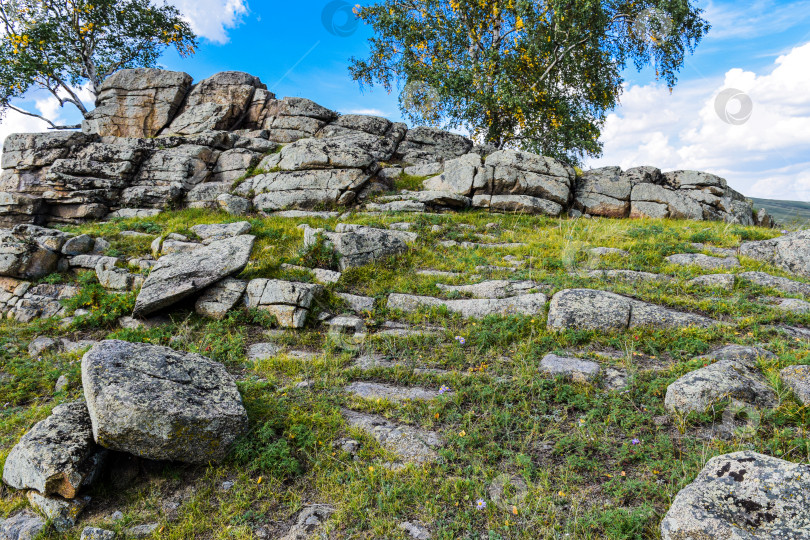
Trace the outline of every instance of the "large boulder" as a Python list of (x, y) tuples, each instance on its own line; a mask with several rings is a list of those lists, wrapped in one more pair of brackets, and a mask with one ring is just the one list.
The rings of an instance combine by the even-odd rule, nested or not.
[(35, 424), (12, 449), (6, 460), (3, 472), (3, 481), (8, 485), (17, 489), (33, 489), (45, 495), (59, 495), (66, 498), (75, 498), (80, 489), (88, 485), (96, 478), (104, 459), (106, 452), (95, 444), (89, 415), (86, 404), (82, 401), (57, 406), (48, 418)]
[(740, 255), (771, 264), (789, 272), (810, 277), (810, 230), (804, 230), (768, 240), (745, 242), (739, 248)]
[(810, 466), (792, 463), (751, 451), (742, 451), (711, 458), (694, 481), (679, 492), (661, 524), (662, 540), (734, 539), (745, 540), (769, 539), (774, 540), (797, 540), (810, 537), (810, 514), (807, 510), (806, 494), (810, 487)]
[(228, 131), (236, 129), (244, 119), (257, 89), (266, 90), (266, 86), (262, 84), (259, 78), (243, 72), (227, 71), (215, 74), (194, 86), (178, 114), (165, 131), (172, 134), (191, 135), (211, 131), (224, 130)]
[(318, 242), (321, 235), (325, 238), (328, 245), (332, 247), (340, 257), (339, 264), (341, 270), (366, 265), (383, 258), (405, 252), (408, 248), (401, 232), (367, 227), (339, 228), (336, 232), (330, 232), (319, 229), (306, 228), (305, 233), (305, 247), (311, 246)]
[(708, 365), (683, 376), (667, 387), (664, 405), (670, 412), (683, 414), (694, 411), (703, 412), (710, 406), (726, 398), (757, 408), (766, 407), (774, 407), (778, 402), (776, 394), (756, 367), (757, 358), (774, 358), (773, 354), (761, 348), (730, 345), (699, 359), (705, 361)]
[(145, 281), (136, 300), (133, 316), (138, 317), (146, 316), (192, 295), (227, 277), (237, 274), (243, 270), (248, 263), (255, 238), (251, 235), (240, 235), (230, 238), (217, 241), (189, 252), (171, 253), (160, 258)]
[(247, 428), (247, 416), (235, 383), (222, 365), (198, 354), (176, 351), (167, 347), (107, 339), (95, 345), (82, 358), (82, 382), (95, 440), (100, 446), (150, 459), (169, 460), (202, 464), (223, 459), (232, 443)]
[(147, 138), (156, 136), (172, 119), (185, 98), (191, 86), (192, 77), (185, 73), (149, 68), (122, 69), (105, 80), (96, 101), (96, 108), (88, 114), (83, 122), (82, 129), (85, 133), (106, 136), (138, 138)]
[(605, 167), (584, 172), (581, 177), (577, 178), (574, 199), (574, 207), (586, 214), (617, 218), (623, 218), (629, 216), (630, 206), (630, 196), (633, 185), (629, 176), (624, 175), (620, 167)]
[(62, 247), (72, 235), (57, 230), (31, 225), (17, 225), (11, 230), (0, 230), (0, 275), (25, 279), (35, 279), (43, 277), (55, 271), (60, 260)]
[(706, 327), (717, 323), (711, 319), (698, 315), (678, 311), (605, 291), (589, 289), (567, 289), (554, 294), (551, 300), (547, 325), (550, 330), (576, 329), (580, 330), (619, 331), (646, 326), (658, 328), (669, 328), (693, 326)]
[(420, 164), (441, 162), (465, 155), (471, 151), (473, 144), (471, 140), (461, 135), (430, 127), (418, 127), (408, 131), (398, 148), (395, 157), (403, 162), (410, 164)]
[[(281, 143), (287, 143), (314, 136), (331, 121), (336, 120), (339, 116), (337, 112), (328, 109), (308, 99), (295, 97), (286, 97), (279, 101), (270, 97), (265, 100), (262, 110), (256, 113), (252, 127), (262, 128), (267, 130), (269, 140)], [(257, 95), (261, 95), (261, 91), (257, 91)]]
[(0, 522), (0, 540), (34, 540), (40, 538), (42, 533), (46, 530), (47, 524), (44, 519), (28, 510), (24, 510)]

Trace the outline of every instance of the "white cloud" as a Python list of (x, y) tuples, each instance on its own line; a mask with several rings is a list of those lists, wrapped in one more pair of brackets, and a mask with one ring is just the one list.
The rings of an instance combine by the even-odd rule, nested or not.
[(364, 115), (385, 117), (387, 116), (385, 112), (381, 110), (372, 108), (370, 109), (352, 109), (348, 111), (348, 114)]
[(196, 34), (213, 42), (223, 44), (229, 41), (227, 30), (236, 27), (249, 12), (248, 0), (169, 0), (189, 22), (193, 30)]
[[(768, 72), (760, 74), (737, 68), (727, 71), (723, 78), (690, 82), (670, 93), (666, 88), (656, 84), (626, 87), (620, 107), (608, 117), (603, 131), (604, 157), (590, 162), (588, 166), (619, 165), (625, 168), (638, 165), (654, 165), (664, 169), (693, 169), (704, 170), (724, 176), (734, 188), (749, 196), (810, 200), (810, 129), (810, 95), (806, 90), (810, 85), (810, 43), (806, 43), (777, 58)], [(732, 125), (723, 121), (714, 109), (717, 94), (728, 88), (735, 88), (750, 96), (754, 106), (751, 116), (743, 125)], [(733, 114), (739, 109), (739, 102), (731, 101), (726, 110)]]

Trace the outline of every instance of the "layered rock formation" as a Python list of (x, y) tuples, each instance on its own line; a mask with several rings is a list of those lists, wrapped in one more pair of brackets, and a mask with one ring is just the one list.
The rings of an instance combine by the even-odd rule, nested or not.
[(148, 216), (167, 208), (190, 207), (222, 208), (231, 213), (363, 204), (369, 196), (391, 190), (400, 174), (425, 177), (424, 190), (386, 197), (382, 204), (370, 203), (367, 209), (421, 211), (428, 208), (457, 209), (472, 206), (500, 212), (519, 212), (557, 216), (567, 213), (611, 217), (666, 217), (770, 225), (770, 218), (762, 212), (756, 216), (748, 202), (716, 175), (692, 171), (663, 172), (650, 166), (623, 171), (614, 166), (578, 174), (572, 168), (553, 159), (529, 153), (477, 146), (461, 135), (426, 127), (409, 128), (377, 116), (343, 115), (303, 98), (276, 98), (257, 77), (241, 72), (221, 72), (194, 85), (189, 74), (153, 69), (120, 70), (105, 81), (95, 108), (84, 121), (82, 131), (10, 135), (5, 142), (0, 181), (0, 225), (85, 221), (111, 217)]

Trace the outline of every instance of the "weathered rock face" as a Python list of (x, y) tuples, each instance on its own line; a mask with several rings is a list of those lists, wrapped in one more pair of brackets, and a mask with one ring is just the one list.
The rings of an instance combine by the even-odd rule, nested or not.
[(718, 539), (722, 538), (746, 540), (762, 539), (795, 540), (810, 537), (810, 515), (807, 511), (806, 494), (810, 486), (810, 467), (785, 461), (751, 451), (743, 451), (711, 458), (694, 482), (679, 492), (661, 524), (661, 532), (663, 540)]
[(423, 307), (434, 307), (445, 306), (450, 312), (457, 313), (466, 318), (482, 318), (489, 315), (504, 315), (515, 314), (532, 315), (544, 312), (547, 299), (546, 295), (539, 293), (523, 295), (497, 299), (490, 299), (444, 300), (438, 298), (395, 293), (389, 296), (387, 305), (389, 309), (398, 309), (409, 313)]
[(0, 539), (5, 540), (33, 540), (40, 537), (41, 533), (45, 531), (47, 525), (44, 519), (34, 514), (28, 510), (25, 510), (3, 521), (0, 521)]
[(416, 211), (476, 207), (498, 212), (514, 212), (558, 216), (567, 211), (607, 217), (671, 217), (773, 226), (772, 220), (762, 211), (755, 219), (751, 206), (719, 176), (692, 171), (662, 172), (650, 166), (626, 170), (610, 167), (588, 171), (578, 178), (573, 169), (553, 159), (525, 152), (478, 146), (464, 136), (429, 127), (409, 128), (384, 118), (335, 112), (305, 98), (276, 98), (259, 79), (244, 72), (220, 72), (192, 86), (191, 77), (185, 73), (148, 69), (120, 70), (105, 81), (96, 107), (83, 122), (83, 133), (70, 132), (8, 136), (5, 144), (0, 183), (0, 224), (64, 222), (73, 223), (110, 217), (139, 215), (179, 207), (223, 209), (233, 214), (321, 206), (347, 206), (365, 202), (367, 197), (390, 190), (397, 175), (430, 176), (422, 191), (367, 204), (372, 211)]
[(317, 243), (321, 234), (327, 242), (337, 253), (340, 257), (339, 264), (341, 270), (369, 264), (382, 258), (405, 252), (407, 249), (406, 238), (414, 238), (413, 233), (404, 233), (397, 231), (358, 226), (331, 232), (318, 229), (306, 228), (304, 246), (308, 247)]
[(3, 482), (17, 489), (33, 489), (45, 495), (59, 495), (66, 498), (74, 498), (82, 487), (90, 484), (96, 477), (103, 462), (106, 452), (95, 444), (87, 407), (84, 402), (75, 402), (56, 407), (48, 418), (36, 424), (12, 449), (6, 460), (3, 472)]
[(279, 325), (283, 327), (298, 328), (303, 327), (310, 308), (316, 296), (322, 292), (323, 286), (313, 284), (264, 279), (254, 279), (248, 283), (246, 294), (246, 303), (249, 308), (256, 308), (264, 310), (275, 316)]
[(108, 340), (95, 345), (82, 359), (82, 382), (95, 440), (101, 446), (151, 459), (164, 459), (192, 463), (203, 463), (222, 460), (234, 440), (242, 434), (247, 425), (247, 415), (235, 384), (222, 365), (198, 354), (179, 352), (167, 347)]
[(723, 399), (728, 398), (755, 408), (773, 407), (778, 403), (776, 394), (756, 367), (757, 358), (774, 358), (773, 354), (763, 349), (730, 345), (701, 358), (711, 364), (687, 374), (672, 383), (667, 389), (664, 405), (669, 411), (684, 414), (692, 411), (703, 412), (711, 405)]
[(137, 317), (145, 316), (177, 302), (227, 277), (237, 274), (243, 270), (248, 263), (255, 237), (251, 235), (241, 235), (231, 238), (213, 242), (207, 246), (200, 247), (190, 252), (171, 253), (160, 258), (145, 281), (137, 298), (133, 314)]
[(578, 329), (587, 330), (598, 330), (608, 332), (619, 331), (642, 326), (649, 326), (659, 328), (670, 328), (691, 326), (704, 327), (717, 323), (713, 320), (702, 316), (678, 311), (626, 297), (611, 292), (589, 289), (567, 289), (554, 294), (551, 300), (547, 325), (552, 330)]
[(767, 262), (788, 271), (804, 276), (810, 276), (810, 230), (804, 230), (769, 240), (746, 242), (741, 245), (739, 251), (740, 255), (761, 261)]
[(82, 129), (85, 133), (105, 136), (143, 138), (154, 137), (167, 125), (175, 115), (191, 87), (192, 77), (185, 73), (146, 68), (120, 70), (106, 79), (97, 98), (96, 107), (83, 122)]

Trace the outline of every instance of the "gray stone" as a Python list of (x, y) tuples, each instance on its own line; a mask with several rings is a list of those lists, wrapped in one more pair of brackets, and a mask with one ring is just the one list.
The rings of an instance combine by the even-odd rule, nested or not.
[(34, 508), (51, 522), (56, 530), (60, 532), (65, 532), (75, 526), (78, 517), (90, 501), (90, 497), (85, 497), (73, 499), (64, 499), (57, 496), (53, 497), (45, 496), (35, 491), (28, 491), (27, 496), (29, 503)]
[(69, 387), (69, 381), (67, 377), (62, 373), (57, 380), (54, 387), (54, 393), (58, 394), (66, 391)]
[(641, 183), (634, 186), (631, 193), (631, 218), (650, 217), (654, 218), (665, 217), (680, 219), (702, 220), (704, 215), (702, 205), (694, 200), (664, 186), (647, 183)]
[(281, 269), (303, 272), (308, 272), (314, 275), (316, 281), (326, 284), (333, 284), (340, 280), (342, 273), (326, 269), (316, 268), (311, 268), (295, 265), (287, 264), (285, 263), (281, 265)]
[(80, 489), (90, 484), (96, 477), (103, 462), (106, 453), (95, 444), (88, 411), (84, 402), (74, 402), (57, 406), (48, 418), (35, 424), (12, 449), (6, 460), (3, 472), (3, 482), (17, 489), (33, 489), (45, 495), (60, 495), (67, 498), (74, 498)]
[(762, 540), (797, 540), (810, 537), (810, 518), (804, 496), (810, 487), (810, 467), (785, 461), (751, 451), (741, 451), (712, 458), (692, 483), (678, 493), (661, 524), (662, 540), (719, 539)]
[(594, 270), (584, 273), (589, 277), (607, 280), (618, 280), (630, 282), (651, 282), (668, 283), (674, 281), (672, 277), (666, 275), (640, 271), (624, 270)]
[(803, 230), (768, 240), (745, 242), (741, 245), (739, 251), (740, 255), (771, 264), (788, 272), (803, 276), (810, 277), (810, 230)]
[(204, 240), (208, 240), (213, 239), (218, 240), (246, 234), (250, 232), (251, 228), (251, 223), (244, 221), (239, 222), (222, 224), (215, 224), (211, 225), (205, 224), (196, 225), (191, 227), (192, 231)]
[(565, 207), (570, 202), (572, 185), (575, 174), (572, 168), (554, 159), (525, 152), (510, 150), (500, 150), (487, 156), (486, 162), (488, 193), (492, 195), (525, 195), (554, 202)]
[(0, 275), (25, 279), (35, 279), (43, 277), (55, 271), (60, 257), (59, 253), (68, 236), (60, 231), (25, 225), (19, 225), (12, 230), (0, 230)]
[(82, 380), (95, 440), (103, 447), (151, 459), (165, 459), (191, 463), (205, 463), (223, 459), (231, 444), (247, 428), (247, 416), (237, 387), (222, 365), (198, 354), (178, 352), (167, 347), (107, 340), (94, 346), (82, 359)]
[(365, 312), (369, 312), (374, 311), (375, 299), (371, 297), (362, 296), (345, 293), (335, 293), (338, 297), (345, 301), (348, 306), (354, 311), (358, 313)]
[(139, 539), (151, 537), (160, 527), (159, 523), (150, 523), (129, 527), (123, 531), (125, 538)]
[(760, 299), (775, 309), (792, 313), (805, 314), (810, 312), (810, 302), (802, 300), (790, 298), (765, 297)]
[(622, 174), (622, 170), (618, 167), (605, 167), (584, 172), (582, 176), (577, 179), (574, 200), (575, 208), (589, 215), (617, 218), (623, 218), (628, 216), (630, 211), (630, 196), (633, 183), (630, 178)]
[(328, 505), (317, 504), (305, 507), (297, 516), (296, 521), (287, 534), (280, 538), (280, 540), (306, 540), (315, 536), (315, 533), (331, 515), (335, 512), (334, 508)]
[(810, 366), (806, 365), (794, 365), (783, 368), (780, 372), (780, 376), (783, 383), (794, 393), (801, 403), (806, 405), (810, 403)]
[(527, 281), (490, 280), (475, 284), (458, 286), (439, 284), (435, 285), (441, 290), (447, 292), (454, 292), (464, 294), (468, 294), (476, 298), (490, 299), (511, 297), (528, 294), (532, 291), (536, 290), (541, 287), (537, 282)]
[(339, 264), (341, 271), (354, 267), (370, 264), (380, 259), (405, 252), (408, 248), (406, 242), (402, 239), (402, 235), (414, 234), (401, 231), (393, 231), (368, 227), (359, 227), (352, 230), (332, 233), (317, 229), (305, 229), (305, 248), (318, 242), (319, 235), (323, 235), (327, 241), (340, 256)]
[(417, 523), (413, 523), (409, 521), (406, 521), (399, 524), (398, 528), (406, 532), (410, 538), (417, 540), (430, 540), (432, 537), (428, 528), (423, 525)]
[(137, 283), (143, 283), (142, 276), (131, 274), (126, 270), (122, 268), (118, 268), (114, 263), (105, 259), (101, 259), (96, 265), (95, 270), (97, 278), (102, 287), (114, 290), (124, 291), (133, 289)]
[(144, 218), (154, 217), (162, 212), (162, 209), (152, 208), (124, 208), (110, 213), (106, 217), (107, 220), (121, 219)]
[(394, 157), (404, 162), (416, 165), (421, 164), (430, 164), (444, 161), (465, 155), (472, 149), (473, 142), (462, 136), (438, 129), (429, 127), (418, 127), (407, 131), (404, 139), (398, 147)]
[(355, 382), (345, 387), (345, 391), (357, 397), (369, 400), (384, 400), (394, 402), (400, 402), (408, 400), (430, 400), (435, 399), (440, 395), (438, 391), (417, 387), (405, 387), (383, 384), (368, 382)]
[(218, 196), (216, 200), (218, 207), (222, 210), (231, 215), (236, 215), (241, 216), (246, 215), (252, 211), (253, 207), (253, 203), (249, 199), (225, 193)]
[(279, 325), (283, 327), (296, 328), (303, 327), (313, 301), (323, 290), (322, 286), (313, 284), (264, 279), (254, 279), (249, 282), (246, 291), (246, 303), (249, 308), (256, 308), (264, 310), (275, 316)]
[(477, 154), (471, 153), (458, 158), (446, 161), (444, 165), (444, 173), (424, 181), (423, 185), (426, 190), (451, 192), (460, 195), (471, 196), (475, 190), (486, 187), (486, 179), (483, 172), (479, 173), (483, 165), (481, 157)]
[(83, 122), (83, 132), (105, 136), (146, 138), (155, 136), (170, 122), (179, 108), (191, 86), (192, 77), (185, 73), (148, 68), (119, 70), (105, 80), (97, 98), (97, 107), (86, 116)]
[(764, 272), (750, 272), (744, 272), (737, 275), (742, 278), (758, 286), (772, 288), (784, 293), (791, 294), (801, 294), (810, 297), (810, 284), (805, 283), (771, 275)]
[[(213, 170), (212, 181), (230, 184), (244, 177), (248, 171), (256, 167), (262, 158), (261, 153), (242, 148), (235, 148), (224, 152), (219, 157)], [(274, 143), (267, 143), (274, 146)]]
[(0, 522), (0, 539), (5, 540), (36, 540), (46, 529), (46, 521), (39, 516), (27, 510), (24, 510)]
[(628, 251), (616, 248), (606, 247), (595, 247), (588, 250), (592, 255), (599, 257), (613, 256), (624, 257), (628, 257), (631, 255)]
[(28, 353), (32, 358), (36, 358), (40, 356), (44, 353), (53, 352), (58, 352), (63, 348), (63, 344), (61, 340), (43, 336), (39, 336), (32, 340), (28, 347)]
[(704, 255), (705, 254), (676, 254), (664, 258), (671, 264), (682, 266), (697, 266), (703, 269), (709, 270), (726, 269), (740, 268), (740, 264), (736, 257), (730, 257), (722, 258)]
[(80, 540), (114, 540), (116, 535), (114, 531), (93, 527), (85, 527), (81, 534)]
[(68, 239), (62, 247), (62, 253), (69, 255), (77, 255), (87, 253), (93, 250), (96, 241), (89, 235), (83, 234), (78, 236)]
[(461, 314), (463, 318), (481, 318), (491, 315), (508, 315), (512, 314), (533, 315), (545, 312), (546, 295), (539, 293), (529, 294), (507, 298), (499, 299), (444, 300), (438, 298), (395, 293), (388, 296), (388, 309), (397, 309), (407, 312), (413, 312), (421, 308), (445, 306), (448, 311)]
[(390, 421), (381, 416), (363, 413), (344, 409), (342, 412), (347, 424), (351, 427), (364, 430), (377, 440), (380, 444), (397, 455), (401, 461), (405, 463), (424, 464), (435, 460), (438, 456), (437, 451), (443, 444), (441, 437), (436, 433)]
[(598, 363), (591, 361), (559, 356), (554, 354), (547, 354), (541, 361), (540, 366), (540, 370), (552, 376), (562, 376), (570, 379), (576, 382), (585, 383), (590, 382), (599, 376), (601, 369)]
[(478, 194), (473, 199), (473, 206), (479, 208), (486, 208), (496, 212), (502, 212), (547, 215), (556, 217), (562, 214), (564, 207), (560, 204), (556, 202), (528, 195), (494, 195)]
[(432, 163), (426, 163), (405, 167), (403, 170), (406, 175), (417, 177), (425, 177), (437, 175), (442, 172), (444, 168), (444, 164), (440, 162), (436, 162)]
[(228, 312), (236, 306), (242, 298), (247, 286), (247, 282), (233, 278), (225, 278), (210, 287), (203, 292), (195, 302), (195, 311), (200, 315), (220, 320), (224, 318)]
[(670, 384), (667, 390), (664, 403), (669, 412), (684, 414), (693, 411), (702, 412), (712, 405), (724, 399), (729, 398), (756, 408), (776, 406), (778, 402), (776, 394), (756, 367), (757, 358), (774, 358), (773, 354), (763, 349), (730, 345), (701, 358), (706, 361), (709, 365), (687, 374)]
[(584, 330), (621, 331), (642, 326), (661, 328), (669, 328), (693, 326), (708, 327), (717, 322), (702, 316), (677, 311), (605, 291), (589, 289), (567, 289), (554, 294), (551, 300), (547, 325), (550, 330), (580, 329)]
[(136, 300), (133, 316), (142, 317), (171, 305), (227, 277), (237, 274), (243, 270), (248, 263), (255, 237), (250, 235), (241, 235), (229, 239), (213, 242), (207, 246), (201, 247), (189, 253), (178, 253), (162, 256), (154, 267), (145, 281)]
[(711, 274), (709, 275), (704, 275), (687, 281), (687, 285), (695, 286), (699, 286), (711, 288), (719, 288), (730, 291), (733, 290), (736, 280), (735, 274)]
[(257, 343), (248, 346), (247, 359), (254, 362), (265, 360), (273, 357), (279, 354), (281, 350), (279, 346), (273, 343), (267, 342)]
[(329, 331), (333, 332), (350, 334), (354, 334), (365, 331), (365, 323), (362, 319), (353, 315), (340, 315), (328, 320), (326, 324), (329, 326)]

